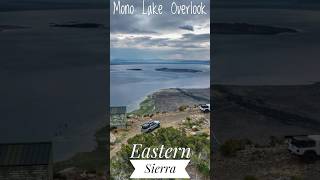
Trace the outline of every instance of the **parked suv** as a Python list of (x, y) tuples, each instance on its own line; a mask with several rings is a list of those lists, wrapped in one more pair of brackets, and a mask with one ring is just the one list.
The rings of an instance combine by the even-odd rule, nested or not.
[(293, 154), (304, 157), (306, 161), (307, 160), (309, 161), (313, 160), (316, 160), (319, 155), (320, 157), (320, 135), (300, 135), (298, 136), (289, 136), (285, 137), (288, 139), (288, 150)]
[(210, 108), (210, 104), (203, 104), (199, 106), (199, 108), (202, 112), (207, 113), (211, 111)]
[(155, 120), (151, 120), (151, 121), (145, 123), (141, 125), (141, 132), (148, 133), (146, 132), (151, 132), (156, 129), (160, 127), (160, 121)]

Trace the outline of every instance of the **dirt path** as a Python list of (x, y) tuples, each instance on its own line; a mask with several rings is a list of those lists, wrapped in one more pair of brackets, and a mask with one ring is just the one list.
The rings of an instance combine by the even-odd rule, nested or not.
[[(130, 119), (131, 123), (127, 130), (117, 130), (117, 132), (113, 131), (114, 134), (120, 142), (118, 142), (114, 145), (111, 146), (110, 157), (112, 158), (121, 148), (121, 144), (126, 144), (128, 139), (133, 137), (136, 135), (141, 133), (140, 129), (140, 125), (150, 120), (150, 118), (140, 118), (138, 119)], [(152, 117), (153, 120), (159, 120), (161, 123), (161, 127), (179, 127), (180, 123), (187, 117), (189, 117), (193, 115), (203, 114), (206, 118), (210, 119), (210, 115), (208, 114), (204, 114), (197, 109), (192, 109), (182, 112), (172, 112), (161, 114), (157, 114)]]

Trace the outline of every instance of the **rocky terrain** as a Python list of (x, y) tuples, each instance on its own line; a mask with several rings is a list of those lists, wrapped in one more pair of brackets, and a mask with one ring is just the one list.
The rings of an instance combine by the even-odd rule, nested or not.
[[(319, 134), (320, 130), (320, 86), (318, 82), (314, 84), (306, 85), (278, 86), (244, 86), (216, 85), (212, 86), (212, 92), (214, 103), (213, 118), (211, 119), (212, 129), (218, 143), (215, 148), (212, 161), (215, 179), (224, 180), (239, 180), (243, 179), (264, 180), (294, 180), (298, 179), (309, 180), (317, 180), (320, 175), (320, 161), (311, 164), (303, 162), (303, 160), (292, 155), (287, 150), (287, 145), (284, 140), (284, 136), (290, 135), (309, 134)], [(221, 147), (229, 140), (236, 141), (246, 141), (251, 142), (244, 147), (240, 148), (235, 155), (228, 157), (221, 154)], [(270, 140), (281, 139), (275, 143)]]

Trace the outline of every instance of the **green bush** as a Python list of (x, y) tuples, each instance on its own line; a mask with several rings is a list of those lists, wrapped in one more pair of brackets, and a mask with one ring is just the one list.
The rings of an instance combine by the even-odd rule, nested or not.
[(197, 166), (198, 169), (203, 175), (208, 176), (210, 175), (210, 169), (208, 164), (206, 163), (200, 162)]
[(239, 151), (244, 149), (246, 144), (246, 142), (241, 140), (236, 140), (230, 139), (232, 140), (228, 140), (224, 142), (225, 143), (220, 146), (220, 152), (221, 152), (223, 156), (230, 157), (236, 156), (236, 153)]
[(186, 117), (186, 120), (184, 124), (187, 128), (192, 128), (193, 125), (195, 125), (195, 123), (193, 123), (191, 118), (190, 117)]
[(181, 112), (186, 110), (188, 107), (187, 105), (183, 105), (179, 107), (179, 111), (181, 111)]

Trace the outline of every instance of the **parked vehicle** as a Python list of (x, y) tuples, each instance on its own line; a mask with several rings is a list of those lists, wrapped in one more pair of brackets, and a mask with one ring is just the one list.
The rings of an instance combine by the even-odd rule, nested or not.
[(141, 125), (141, 132), (142, 132), (146, 133), (151, 132), (156, 129), (160, 127), (160, 121), (155, 120), (151, 120), (151, 121), (145, 123)]
[(316, 160), (320, 155), (320, 135), (300, 135), (296, 136), (289, 136), (285, 137), (288, 139), (288, 149), (291, 153), (302, 157), (306, 160), (311, 161)]
[(203, 104), (199, 106), (199, 108), (202, 112), (207, 113), (211, 111), (210, 106), (210, 104)]

